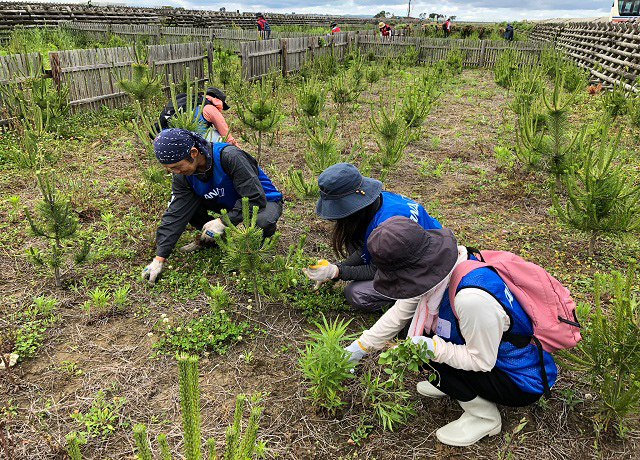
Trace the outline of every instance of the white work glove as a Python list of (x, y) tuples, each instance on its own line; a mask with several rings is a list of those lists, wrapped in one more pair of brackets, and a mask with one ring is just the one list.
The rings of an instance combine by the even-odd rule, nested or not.
[(427, 296), (423, 295), (420, 299), (417, 309), (419, 312), (422, 308), (427, 307), (428, 311), (427, 317), (425, 321), (424, 331), (434, 333), (436, 333), (436, 329), (438, 321), (439, 316), (438, 305), (435, 310), (432, 310), (430, 305), (427, 304)]
[(208, 222), (204, 224), (202, 233), (201, 237), (201, 241), (210, 243), (215, 240), (215, 235), (220, 235), (224, 233), (226, 227), (220, 218), (218, 218)]
[(347, 347), (343, 349), (349, 353), (350, 353), (349, 362), (358, 362), (369, 353), (366, 350), (360, 343), (358, 340), (355, 341)]
[(309, 266), (309, 268), (303, 269), (303, 273), (311, 280), (316, 282), (313, 289), (316, 290), (325, 282), (333, 279), (337, 277), (339, 273), (338, 265), (332, 264), (325, 260), (319, 260), (316, 265)]
[[(435, 339), (427, 337), (421, 336), (415, 336), (411, 337), (412, 344), (420, 345), (422, 349), (426, 349), (429, 353), (435, 354)], [(429, 354), (426, 355), (430, 358), (433, 357)]]
[(155, 259), (142, 271), (142, 280), (147, 279), (149, 284), (149, 285), (153, 286), (155, 283), (158, 276), (162, 270), (163, 263)]

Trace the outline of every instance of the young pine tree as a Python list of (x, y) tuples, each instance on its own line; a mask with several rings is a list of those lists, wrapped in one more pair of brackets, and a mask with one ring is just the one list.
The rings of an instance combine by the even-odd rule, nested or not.
[(267, 79), (264, 79), (242, 90), (237, 91), (238, 99), (236, 107), (238, 117), (243, 124), (257, 133), (257, 145), (258, 149), (256, 158), (259, 162), (261, 156), (263, 136), (267, 133), (272, 132), (277, 128), (283, 117), (280, 108), (281, 102), (277, 92), (273, 92), (272, 82)]
[(582, 143), (580, 155), (585, 158), (583, 165), (571, 167), (564, 178), (567, 194), (566, 204), (561, 204), (558, 194), (553, 193), (553, 204), (560, 220), (575, 228), (590, 233), (588, 248), (589, 256), (593, 256), (597, 237), (604, 232), (629, 231), (640, 227), (640, 185), (634, 180), (630, 170), (621, 163), (619, 144), (621, 132), (613, 139), (609, 139), (608, 126), (602, 126), (597, 141), (594, 135), (586, 136)]
[(313, 174), (318, 175), (328, 167), (340, 161), (340, 153), (336, 137), (337, 121), (336, 117), (331, 117), (327, 122), (321, 121), (311, 126), (306, 127), (308, 139), (308, 149), (304, 156), (304, 160), (308, 168)]
[(256, 304), (261, 307), (259, 283), (259, 277), (266, 271), (266, 260), (271, 257), (279, 235), (277, 233), (271, 237), (265, 239), (261, 228), (256, 225), (258, 207), (254, 206), (250, 213), (248, 197), (242, 198), (243, 220), (242, 224), (236, 225), (232, 224), (225, 210), (222, 211), (222, 219), (227, 226), (224, 235), (216, 235), (216, 240), (224, 254), (221, 261), (225, 268), (237, 270), (244, 276), (251, 280)]
[(326, 99), (326, 89), (314, 76), (312, 78), (306, 81), (300, 90), (296, 92), (296, 100), (299, 113), (308, 119), (313, 119), (320, 116), (324, 108)]
[(162, 76), (153, 71), (146, 62), (144, 48), (136, 46), (133, 46), (134, 62), (131, 66), (130, 76), (121, 71), (116, 77), (116, 86), (128, 94), (134, 104), (136, 103), (140, 105), (142, 109), (147, 110), (152, 100), (158, 97), (162, 94)]
[(594, 422), (599, 430), (607, 430), (611, 424), (615, 425), (619, 435), (624, 435), (630, 424), (637, 422), (637, 415), (640, 411), (640, 387), (636, 378), (640, 373), (640, 306), (638, 302), (638, 293), (634, 290), (637, 285), (635, 262), (631, 262), (626, 276), (618, 272), (614, 272), (609, 276), (597, 274), (594, 281), (594, 306), (585, 303), (578, 305), (578, 312), (583, 331), (581, 340), (573, 352), (562, 352), (562, 356), (568, 363), (572, 371), (576, 371), (580, 381), (586, 384), (595, 395), (594, 402), (595, 415)]
[(370, 118), (370, 122), (373, 130), (377, 137), (376, 142), (379, 149), (379, 154), (377, 160), (381, 167), (380, 179), (384, 180), (390, 168), (394, 166), (401, 160), (404, 150), (410, 139), (407, 133), (410, 128), (404, 120), (401, 106), (399, 108), (397, 98), (392, 102), (386, 101), (381, 97), (377, 110), (379, 116), (379, 120), (374, 116), (376, 112), (372, 106), (372, 114)]

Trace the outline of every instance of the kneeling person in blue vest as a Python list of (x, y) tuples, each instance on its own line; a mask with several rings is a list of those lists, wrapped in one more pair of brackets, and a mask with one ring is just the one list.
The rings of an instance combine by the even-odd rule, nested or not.
[[(502, 424), (496, 404), (515, 407), (530, 405), (539, 399), (555, 383), (557, 372), (552, 356), (531, 342), (533, 335), (532, 322), (500, 276), (489, 267), (475, 268), (460, 278), (452, 296), (448, 295), (450, 286), (456, 283), (454, 269), (474, 257), (464, 246), (459, 246), (449, 229), (426, 230), (406, 217), (392, 217), (381, 224), (372, 232), (367, 242), (373, 263), (378, 267), (372, 284), (375, 290), (397, 301), (377, 322), (346, 349), (352, 361), (358, 361), (371, 351), (382, 349), (406, 324), (410, 324), (408, 336), (432, 353), (430, 365), (437, 377), (433, 384), (428, 381), (418, 383), (417, 392), (429, 398), (450, 397), (457, 400), (464, 412), (460, 418), (438, 429), (435, 435), (442, 443), (455, 446), (465, 446), (473, 444), (482, 438), (500, 433)], [(517, 346), (506, 336), (525, 338)]]
[(242, 197), (248, 197), (250, 208), (257, 205), (259, 209), (256, 224), (263, 229), (264, 237), (275, 234), (277, 221), (282, 213), (282, 195), (258, 166), (254, 158), (239, 148), (225, 143), (210, 143), (198, 134), (182, 129), (172, 128), (161, 131), (153, 142), (155, 156), (166, 170), (172, 173), (172, 195), (167, 209), (163, 215), (156, 234), (157, 244), (156, 256), (143, 272), (143, 277), (153, 285), (162, 270), (163, 264), (189, 223), (203, 234), (194, 242), (180, 248), (181, 252), (193, 252), (213, 244), (215, 235), (224, 233), (225, 225), (220, 218), (213, 219), (209, 212), (219, 212), (223, 209), (227, 210), (229, 219), (234, 225), (242, 221)]
[(323, 260), (303, 271), (312, 280), (316, 281), (316, 287), (329, 280), (351, 281), (345, 288), (345, 296), (348, 303), (355, 308), (368, 311), (376, 311), (393, 304), (394, 300), (374, 290), (372, 281), (376, 272), (376, 266), (372, 264), (367, 244), (369, 236), (378, 225), (393, 216), (404, 216), (418, 223), (420, 227), (427, 229), (437, 229), (442, 227), (438, 221), (430, 216), (422, 206), (415, 201), (394, 193), (382, 190), (382, 183), (377, 180), (362, 176), (356, 167), (347, 163), (339, 163), (329, 167), (319, 175), (318, 180), (320, 191), (320, 197), (316, 205), (316, 212), (321, 218), (335, 221), (332, 236), (332, 244), (335, 254), (346, 258), (341, 262), (334, 264)]

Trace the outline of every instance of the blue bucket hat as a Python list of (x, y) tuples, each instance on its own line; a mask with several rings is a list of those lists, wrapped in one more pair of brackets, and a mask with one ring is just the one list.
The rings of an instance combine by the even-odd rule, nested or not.
[(322, 219), (335, 220), (344, 218), (360, 210), (373, 203), (378, 197), (382, 190), (382, 182), (371, 178), (363, 177), (354, 165), (347, 163), (338, 163), (329, 167), (319, 175), (318, 180), (320, 195), (316, 205), (316, 212)]

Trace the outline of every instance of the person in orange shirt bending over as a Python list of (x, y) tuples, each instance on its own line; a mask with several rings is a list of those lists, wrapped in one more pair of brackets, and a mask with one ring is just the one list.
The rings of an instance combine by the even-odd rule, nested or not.
[[(220, 89), (213, 87), (209, 87), (205, 94), (200, 93), (194, 101), (194, 105), (196, 112), (195, 117), (199, 119), (203, 126), (205, 132), (204, 137), (211, 142), (218, 142), (223, 141), (234, 146), (238, 147), (237, 142), (230, 133), (228, 125), (225, 120), (222, 111), (230, 108), (226, 101), (226, 96)], [(156, 125), (156, 132), (170, 128), (170, 119), (177, 111), (184, 110), (187, 105), (187, 93), (179, 93), (176, 97), (177, 108), (174, 109), (173, 102), (169, 102), (160, 114), (158, 123)], [(155, 133), (153, 133), (152, 138), (155, 138)]]

